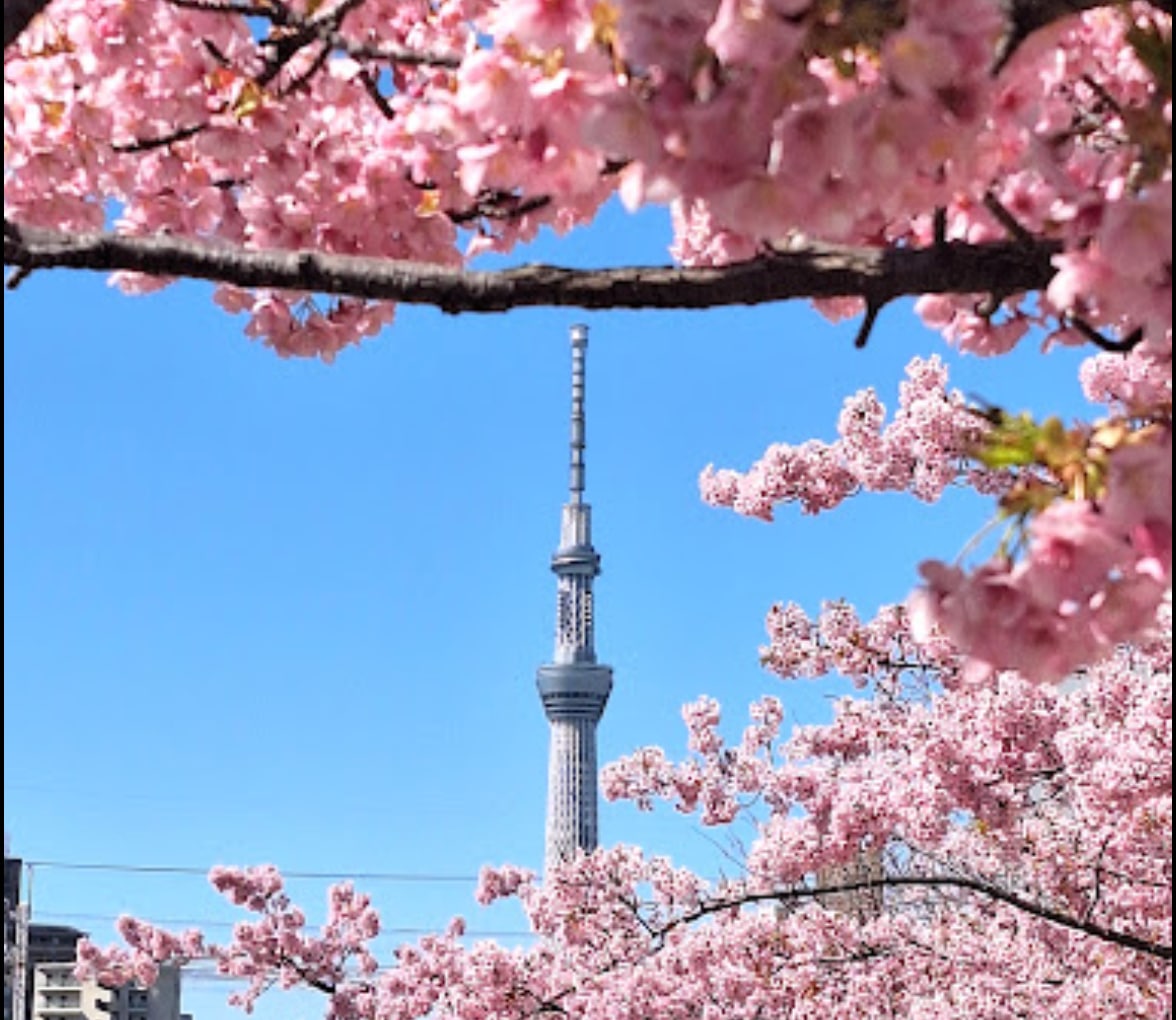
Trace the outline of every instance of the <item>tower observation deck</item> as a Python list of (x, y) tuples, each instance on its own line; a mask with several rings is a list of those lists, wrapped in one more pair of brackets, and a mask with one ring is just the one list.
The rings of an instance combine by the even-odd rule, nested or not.
[(594, 850), (598, 841), (596, 729), (612, 687), (612, 668), (597, 663), (594, 643), (593, 580), (600, 572), (600, 557), (591, 544), (591, 508), (585, 501), (585, 418), (584, 407), (587, 328), (579, 324), (571, 329), (572, 365), (571, 448), (569, 498), (562, 508), (560, 542), (550, 564), (557, 577), (556, 631), (553, 661), (538, 668), (537, 686), (550, 727), (550, 744), (545, 839), (545, 866), (547, 871), (581, 851)]

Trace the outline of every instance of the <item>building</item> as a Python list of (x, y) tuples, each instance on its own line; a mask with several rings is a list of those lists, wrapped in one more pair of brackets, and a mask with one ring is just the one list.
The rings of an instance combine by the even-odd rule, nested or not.
[(27, 940), (27, 951), (30, 964), (50, 963), (73, 964), (76, 960), (77, 943), (88, 934), (72, 926), (40, 923), (32, 923), (28, 925)]
[(21, 859), (9, 857), (6, 853), (5, 859), (4, 874), (5, 941), (6, 946), (11, 945), (14, 933), (15, 908), (20, 904), (20, 887), (23, 863)]
[(67, 1020), (88, 1020), (99, 1015), (96, 1005), (100, 989), (95, 983), (87, 995), (80, 995), (80, 983), (72, 976), (77, 944), (87, 933), (71, 926), (50, 924), (26, 923), (27, 904), (21, 904), (17, 922), (17, 953), (12, 966), (14, 977), (18, 974), (24, 979), (15, 981), (6, 997), (5, 1014), (17, 1020)]
[(27, 1017), (31, 1020), (105, 1020), (103, 1006), (109, 993), (93, 981), (80, 981), (74, 976), (74, 962), (43, 961), (33, 964), (30, 984), (31, 1000)]
[(882, 850), (875, 847), (862, 847), (854, 860), (838, 866), (825, 868), (816, 877), (816, 888), (849, 889), (844, 891), (823, 894), (817, 897), (818, 902), (830, 910), (856, 918), (863, 923), (879, 916), (884, 908), (883, 886), (870, 883), (882, 883), (887, 875)]
[(591, 508), (585, 500), (585, 361), (588, 328), (575, 325), (571, 331), (572, 363), (571, 448), (569, 498), (562, 508), (560, 545), (552, 557), (551, 568), (558, 578), (554, 659), (537, 670), (537, 685), (550, 729), (550, 745), (545, 840), (545, 868), (549, 873), (554, 866), (598, 845), (596, 729), (612, 687), (612, 668), (597, 663), (594, 645), (593, 580), (600, 572), (600, 557), (591, 542)]
[(161, 967), (157, 980), (148, 990), (132, 984), (108, 991), (106, 1015), (114, 1020), (191, 1020), (190, 1016), (180, 1012), (181, 971), (179, 967), (171, 965)]
[(21, 859), (8, 856), (7, 834), (5, 840), (4, 886), (4, 975), (3, 1020), (14, 1020), (17, 1014), (16, 1003), (27, 998), (24, 970), (17, 967), (17, 962), (25, 956), (24, 942), (28, 927), (21, 923), (24, 907), (21, 901), (21, 879), (23, 871), (23, 863)]
[(147, 990), (132, 984), (109, 989), (92, 980), (80, 980), (74, 975), (78, 943), (88, 933), (68, 925), (28, 923), (28, 904), (20, 901), (22, 860), (5, 856), (5, 957), (4, 1020), (192, 1020), (180, 1010), (181, 969), (175, 965), (161, 967), (157, 981)]
[(155, 983), (147, 990), (131, 984), (112, 989), (103, 987), (93, 980), (78, 980), (74, 974), (73, 958), (66, 962), (46, 961), (35, 964), (31, 983), (33, 992), (29, 1020), (186, 1020), (186, 1015), (180, 1013), (180, 969), (175, 965), (162, 967)]

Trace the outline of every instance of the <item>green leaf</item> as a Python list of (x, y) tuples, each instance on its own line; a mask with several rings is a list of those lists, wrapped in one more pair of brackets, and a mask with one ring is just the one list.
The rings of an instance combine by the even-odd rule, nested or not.
[(1173, 60), (1172, 41), (1170, 33), (1166, 35), (1155, 25), (1142, 26), (1138, 24), (1132, 24), (1128, 30), (1126, 37), (1136, 56), (1152, 75), (1157, 85), (1165, 98), (1170, 99), (1172, 95)]

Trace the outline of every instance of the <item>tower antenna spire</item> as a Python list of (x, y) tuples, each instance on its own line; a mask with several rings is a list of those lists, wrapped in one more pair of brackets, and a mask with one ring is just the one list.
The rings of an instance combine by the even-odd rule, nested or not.
[(584, 397), (585, 393), (585, 364), (588, 339), (587, 326), (576, 325), (571, 328), (572, 360), (572, 386), (569, 502), (575, 504), (582, 503), (585, 487), (585, 467), (584, 463), (585, 431)]
[(550, 565), (557, 578), (556, 634), (553, 661), (538, 668), (537, 685), (551, 732), (545, 840), (545, 866), (548, 871), (579, 853), (593, 850), (598, 840), (596, 729), (612, 687), (612, 668), (596, 662), (593, 614), (593, 581), (600, 572), (600, 557), (591, 542), (591, 508), (585, 500), (585, 364), (588, 339), (587, 326), (576, 325), (571, 328), (572, 366), (571, 447), (569, 498), (562, 510), (560, 543)]

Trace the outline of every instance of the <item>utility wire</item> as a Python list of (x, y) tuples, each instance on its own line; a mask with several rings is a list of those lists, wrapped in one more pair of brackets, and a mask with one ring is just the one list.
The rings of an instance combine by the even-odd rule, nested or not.
[[(469, 875), (385, 872), (336, 872), (290, 871), (281, 870), (283, 878), (317, 880), (352, 880), (374, 882), (379, 881), (409, 883), (472, 883), (478, 881), (478, 875)], [(30, 867), (66, 870), (82, 870), (131, 873), (187, 874), (205, 876), (211, 871), (209, 867), (169, 865), (140, 865), (116, 863), (80, 862), (53, 860), (25, 860), (25, 865)]]
[[(237, 922), (208, 919), (167, 918), (152, 920), (144, 918), (148, 923), (158, 926), (191, 926), (203, 928), (232, 929)], [(44, 919), (102, 922), (112, 922), (118, 920), (120, 915), (91, 913), (57, 912), (39, 912), (38, 917)], [(477, 938), (499, 938), (534, 937), (535, 932), (521, 930), (467, 930), (462, 937)], [(379, 935), (403, 935), (408, 936), (437, 934), (441, 928), (405, 927), (381, 927)]]

